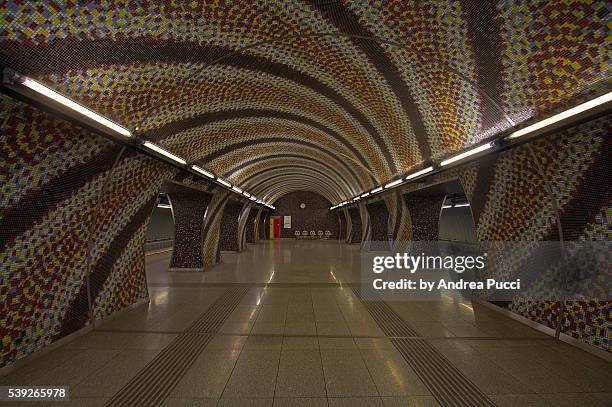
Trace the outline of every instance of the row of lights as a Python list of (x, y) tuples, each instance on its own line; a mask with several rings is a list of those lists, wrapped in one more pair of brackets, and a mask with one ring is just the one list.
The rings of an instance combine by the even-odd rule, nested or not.
[[(505, 140), (514, 140), (524, 136), (528, 135), (571, 117), (585, 112), (591, 110), (612, 100), (612, 91), (599, 97), (557, 114), (526, 127), (513, 132), (509, 135), (505, 137)], [(404, 178), (398, 179), (365, 193), (359, 194), (352, 198), (331, 207), (331, 210), (353, 203), (361, 199), (398, 186), (407, 181), (415, 179), (435, 171), (434, 166), (430, 166), (421, 170), (411, 174)], [(475, 155), (482, 153), (495, 147), (496, 142), (494, 141), (482, 145), (459, 154), (440, 162), (440, 167), (444, 167), (464, 160)], [(456, 207), (465, 205), (454, 205)]]
[[(87, 117), (92, 120), (121, 135), (129, 138), (133, 137), (132, 132), (128, 129), (89, 109), (32, 79), (14, 74), (12, 80), (16, 80), (24, 86), (38, 93), (50, 98), (75, 112)], [(196, 165), (190, 165), (189, 168), (199, 174), (209, 179), (214, 180), (228, 189), (247, 198), (252, 201), (274, 210), (274, 206), (237, 187), (221, 177), (217, 177), (211, 172)], [(186, 160), (151, 142), (145, 141), (142, 145), (144, 148), (161, 155), (181, 165), (188, 166)]]
[[(38, 82), (26, 77), (21, 76), (5, 67), (3, 82), (11, 84), (15, 81), (36, 92), (54, 100), (75, 112), (87, 117), (125, 137), (133, 137), (130, 130), (71, 100)], [(531, 125), (516, 131), (505, 137), (506, 140), (513, 140), (535, 132), (571, 117), (593, 109), (612, 100), (612, 91), (608, 93)], [(333, 206), (329, 209), (335, 209), (402, 184), (407, 181), (423, 176), (434, 171), (434, 167), (430, 166), (407, 176), (393, 181)], [(216, 180), (220, 184), (233, 191), (244, 196), (257, 203), (275, 210), (273, 206), (253, 196), (219, 177), (215, 178), (214, 174), (196, 165), (190, 165), (192, 170), (210, 179)], [(495, 147), (495, 142), (490, 142), (447, 159), (440, 162), (440, 168), (457, 162)], [(145, 141), (143, 147), (162, 155), (182, 165), (187, 165), (186, 161), (178, 156), (149, 141)]]
[[(191, 165), (190, 168), (197, 173), (222, 185), (233, 192), (246, 198), (254, 202), (265, 206), (273, 210), (276, 208), (272, 205), (267, 203), (235, 185), (233, 185), (228, 181), (220, 177), (216, 177), (213, 173), (196, 165)], [(143, 146), (176, 162), (183, 165), (187, 165), (187, 162), (183, 159), (164, 149), (146, 140), (143, 145)]]

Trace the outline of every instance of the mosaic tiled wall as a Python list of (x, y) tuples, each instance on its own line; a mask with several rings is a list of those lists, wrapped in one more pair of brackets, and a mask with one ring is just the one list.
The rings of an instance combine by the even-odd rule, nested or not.
[(255, 241), (256, 243), (265, 238), (264, 231), (265, 224), (265, 220), (267, 212), (260, 208), (258, 211), (255, 224), (254, 235)]
[[(609, 130), (610, 116), (606, 116), (508, 151), (482, 161), (460, 173), (460, 179), (471, 203), (476, 226), (476, 233), (479, 240), (527, 241), (532, 240), (612, 240), (609, 223), (612, 200), (610, 165), (612, 161), (612, 150)], [(612, 322), (612, 302), (567, 302), (561, 331), (603, 350), (610, 351), (610, 329)], [(509, 306), (515, 312), (552, 328), (556, 328), (560, 307), (560, 303), (516, 301)]]
[(379, 201), (374, 203), (368, 204), (366, 206), (369, 215), (371, 232), (370, 239), (372, 241), (380, 242), (388, 240), (389, 212), (384, 201)]
[[(280, 234), (281, 238), (293, 238), (295, 230), (301, 231), (305, 230), (310, 231), (329, 230), (333, 239), (338, 239), (339, 228), (338, 219), (335, 213), (328, 211), (331, 205), (329, 201), (319, 194), (307, 191), (295, 191), (284, 196), (275, 202), (275, 209), (272, 214), (276, 216), (281, 216), (281, 230)], [(291, 216), (291, 228), (285, 229), (283, 226), (283, 216)], [(301, 203), (305, 204), (305, 208), (300, 207)]]
[(175, 224), (174, 244), (170, 266), (171, 270), (194, 270), (203, 268), (202, 252), (204, 217), (206, 213), (208, 204), (212, 198), (211, 194), (171, 184), (172, 190), (167, 192), (173, 209)]
[(203, 237), (204, 235), (203, 252), (203, 265), (205, 270), (216, 264), (221, 260), (220, 247), (221, 220), (225, 205), (229, 197), (229, 193), (225, 190), (217, 190), (214, 194), (208, 206), (206, 215), (204, 220)]
[(128, 151), (97, 136), (5, 96), (0, 96), (0, 186), (1, 190), (0, 229), (0, 306), (1, 366), (21, 358), (84, 326), (90, 319), (85, 276), (90, 272), (90, 291), (93, 301), (92, 312), (98, 319), (148, 297), (144, 280), (144, 241), (147, 224), (162, 183), (175, 175), (175, 170), (142, 155)]
[(412, 224), (410, 215), (401, 191), (400, 190), (396, 190), (388, 194), (385, 194), (384, 199), (389, 212), (389, 231), (391, 234), (394, 246), (396, 246), (396, 242), (412, 241)]
[(510, 126), (509, 118), (518, 123), (533, 120), (587, 97), (591, 98), (608, 90), (611, 2), (600, 0), (501, 0), (495, 1), (427, 0), (416, 2), (400, 0), (331, 1), (241, 0), (227, 3), (208, 0), (192, 2), (114, 2), (23, 1), (7, 0), (0, 7), (0, 63), (31, 76), (131, 128), (139, 128), (139, 137), (160, 143), (168, 149), (273, 201), (291, 190), (313, 190), (335, 203), (402, 175), (432, 158), (437, 159), (479, 142)]
[(221, 251), (240, 251), (239, 217), (244, 204), (232, 201), (228, 201), (225, 205), (221, 220), (220, 229), (220, 240), (219, 245)]
[(445, 195), (424, 196), (413, 193), (409, 193), (405, 195), (405, 201), (411, 218), (412, 232), (412, 240), (417, 241), (437, 241), (439, 237), (438, 226), (440, 212), (444, 199)]
[(336, 214), (338, 218), (339, 227), (338, 238), (340, 240), (345, 240), (347, 236), (347, 231), (348, 227), (347, 223), (347, 219), (344, 211), (338, 210), (340, 211), (336, 211)]
[(367, 211), (366, 205), (364, 201), (360, 201), (357, 207), (359, 211), (359, 214), (361, 222), (361, 229), (362, 233), (361, 238), (361, 249), (367, 249), (366, 245), (367, 246), (371, 240), (372, 229), (371, 228), (371, 222), (368, 210)]
[(256, 243), (256, 237), (255, 237), (257, 230), (256, 226), (259, 209), (255, 207), (251, 207), (249, 211), (247, 219), (245, 223), (244, 230), (244, 239), (245, 243)]
[(346, 234), (345, 241), (349, 244), (351, 239), (352, 233), (352, 219), (347, 207), (344, 207), (339, 210), (343, 213), (343, 214), (346, 221), (346, 229), (345, 227)]
[[(612, 3), (599, 0), (402, 1), (270, 1), (118, 2), (8, 1), (0, 5), (0, 63), (38, 80), (128, 127), (137, 129), (137, 138), (150, 140), (273, 202), (290, 191), (310, 190), (335, 203), (484, 140), (514, 123), (526, 123), (609, 90), (609, 32)], [(2, 335), (11, 338), (2, 360), (11, 360), (81, 324), (83, 297), (79, 290), (85, 256), (96, 268), (95, 290), (122, 300), (96, 301), (96, 313), (101, 315), (144, 295), (139, 291), (137, 242), (160, 183), (173, 176), (172, 170), (60, 122), (31, 120), (34, 114), (9, 106), (3, 110), (3, 137), (22, 137), (1, 146), (8, 151), (2, 159), (3, 193), (3, 253), (11, 262), (62, 271), (57, 284), (62, 295), (77, 299), (74, 307), (48, 299), (42, 317), (15, 298), (9, 318), (26, 314), (37, 323), (15, 327), (11, 319)], [(601, 179), (590, 184), (604, 144), (602, 135), (577, 142), (574, 134), (556, 140), (564, 145), (534, 146), (547, 177), (524, 164), (524, 148), (461, 174), (463, 185), (473, 200), (479, 238), (555, 238), (544, 190), (558, 195), (563, 235), (588, 239), (608, 235), (609, 202), (602, 202)], [(204, 266), (218, 263), (221, 216), (228, 196), (215, 192), (205, 220)], [(606, 309), (573, 303), (574, 320), (565, 330), (586, 339), (603, 336), (590, 330)], [(356, 208), (347, 220), (349, 241), (365, 240), (368, 230)], [(388, 204), (397, 241), (410, 221), (398, 200)], [(104, 262), (114, 256), (135, 271), (123, 275)], [(497, 209), (511, 190), (521, 191), (505, 213)], [(62, 236), (66, 243), (60, 245), (43, 241), (48, 235)], [(64, 330), (58, 320), (67, 313), (72, 317)], [(24, 287), (37, 287), (41, 277), (32, 277)], [(82, 250), (82, 243), (91, 242), (92, 253)], [(112, 167), (114, 182), (104, 184)], [(65, 261), (62, 251), (78, 254)]]
[(362, 242), (362, 224), (361, 215), (360, 211), (358, 207), (352, 207), (347, 210), (348, 214), (350, 218), (350, 226), (348, 239), (348, 243), (358, 243)]

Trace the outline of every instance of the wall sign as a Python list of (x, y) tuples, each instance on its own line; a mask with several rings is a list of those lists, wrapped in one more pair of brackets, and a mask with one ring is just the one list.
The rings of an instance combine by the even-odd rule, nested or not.
[(284, 216), (283, 219), (284, 228), (286, 229), (290, 229), (291, 227), (291, 216)]

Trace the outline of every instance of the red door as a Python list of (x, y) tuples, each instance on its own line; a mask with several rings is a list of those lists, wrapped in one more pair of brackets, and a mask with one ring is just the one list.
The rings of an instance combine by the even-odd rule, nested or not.
[(280, 218), (275, 218), (273, 219), (274, 225), (274, 239), (279, 239), (280, 235)]

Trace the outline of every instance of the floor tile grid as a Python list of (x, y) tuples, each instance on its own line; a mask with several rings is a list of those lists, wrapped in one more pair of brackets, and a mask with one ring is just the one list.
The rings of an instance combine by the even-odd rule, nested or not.
[(282, 345), (284, 342), (284, 329), (286, 326), (287, 322), (288, 310), (285, 311), (283, 322), (283, 336), (281, 342), (281, 348), (278, 363), (276, 369), (276, 375), (274, 383), (274, 388), (273, 397), (276, 397), (278, 384), (280, 367), (282, 358)]
[(425, 340), (417, 339), (409, 339), (405, 337), (417, 337), (422, 336), (395, 312), (389, 305), (382, 301), (363, 301), (361, 289), (353, 287), (352, 289), (355, 295), (363, 304), (386, 335), (390, 337), (391, 342), (400, 353), (442, 406), (466, 405), (483, 406), (492, 406), (496, 405), (484, 393), (445, 358), (441, 353)]
[[(379, 405), (378, 401), (382, 405), (381, 395), (372, 372), (368, 366), (368, 364), (359, 348), (356, 347), (358, 352), (365, 367), (368, 373), (370, 380), (376, 389), (376, 395), (368, 398), (363, 398), (363, 397), (351, 399), (352, 398), (337, 399), (339, 398), (330, 398), (328, 394), (328, 401), (337, 401), (339, 402), (346, 401), (350, 406), (353, 402), (365, 405)], [(341, 311), (340, 313), (342, 316), (344, 323), (348, 325), (349, 322), (345, 314)], [(350, 338), (351, 337), (354, 343), (355, 336), (351, 334)], [(336, 302), (338, 303), (338, 298), (336, 298)], [(322, 360), (323, 358), (322, 354), (321, 356)], [(326, 393), (327, 391), (327, 385), (326, 387)], [(360, 302), (362, 306), (364, 305)], [(321, 348), (320, 351), (321, 354)]]
[(209, 307), (181, 334), (152, 361), (146, 366), (112, 398), (107, 402), (105, 406), (141, 406), (146, 407), (160, 405), (168, 396), (183, 376), (213, 338), (215, 332), (199, 333), (198, 329), (218, 329), (246, 294), (247, 288), (237, 288), (229, 290)]

